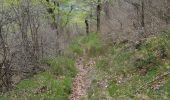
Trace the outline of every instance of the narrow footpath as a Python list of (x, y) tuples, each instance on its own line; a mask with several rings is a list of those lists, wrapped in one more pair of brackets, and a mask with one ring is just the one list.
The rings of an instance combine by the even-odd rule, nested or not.
[(91, 77), (95, 67), (94, 68), (95, 64), (95, 61), (92, 59), (90, 59), (86, 61), (85, 60), (83, 57), (79, 57), (81, 58), (78, 58), (75, 64), (75, 65), (79, 72), (78, 73), (73, 82), (72, 93), (69, 99), (72, 100), (88, 100), (88, 92), (87, 94), (89, 87), (90, 89), (91, 81), (92, 83), (92, 79)]

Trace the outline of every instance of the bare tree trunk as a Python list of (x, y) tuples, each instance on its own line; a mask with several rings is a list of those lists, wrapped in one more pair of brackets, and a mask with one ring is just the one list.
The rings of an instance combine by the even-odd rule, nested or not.
[(144, 0), (141, 0), (142, 7), (141, 16), (141, 24), (142, 28), (145, 28), (145, 8), (144, 10), (145, 5)]
[[(9, 91), (9, 90), (11, 87), (11, 82), (12, 84), (11, 79), (11, 74), (10, 61), (8, 56), (9, 54), (9, 49), (6, 43), (5, 44), (5, 40), (2, 35), (2, 26), (0, 26), (0, 41), (2, 44), (3, 53), (3, 57), (2, 64), (0, 64), (0, 75), (1, 81), (0, 88), (1, 90), (0, 91)], [(3, 90), (3, 88), (5, 85), (5, 90)]]
[(59, 26), (60, 14), (60, 10), (59, 9), (60, 5), (58, 1), (57, 4), (56, 4), (58, 8), (57, 7), (58, 11), (57, 18), (57, 23), (55, 20), (56, 26), (56, 55), (59, 55), (60, 54), (60, 50), (58, 49), (60, 49), (59, 42), (60, 35), (59, 28), (60, 28)]
[[(55, 8), (50, 8), (49, 6), (48, 11), (48, 13), (51, 14), (52, 20), (53, 20), (52, 25), (53, 28), (56, 29), (56, 37), (55, 50), (57, 56), (59, 53), (59, 41), (58, 40), (60, 35), (59, 32), (59, 22), (60, 12), (59, 8), (60, 6), (59, 2), (56, 3), (55, 1), (52, 3), (58, 7), (57, 9), (58, 9), (57, 19), (56, 21), (56, 16), (54, 12)], [(45, 0), (49, 3), (51, 2), (49, 0)]]
[(32, 37), (33, 45), (32, 43), (33, 47), (33, 53), (37, 61), (38, 59), (39, 61), (39, 54), (40, 56), (39, 51), (39, 42), (38, 37), (39, 39), (38, 30), (40, 26), (39, 20), (38, 17), (39, 19), (38, 15), (36, 16), (32, 16), (28, 19), (30, 19), (30, 23), (29, 21), (30, 25), (31, 33)]
[(144, 37), (142, 38), (147, 37), (146, 31), (145, 28), (145, 1), (143, 0), (141, 0), (141, 11), (140, 15), (141, 15), (140, 21), (139, 32), (139, 37)]
[(138, 4), (131, 4), (135, 7), (136, 13), (136, 23), (133, 23), (134, 28), (137, 29), (139, 28), (141, 20), (139, 19), (141, 19), (140, 16), (141, 18), (139, 6)]
[[(1, 79), (0, 82), (1, 80), (0, 85), (0, 91), (2, 91), (3, 84), (2, 77), (2, 68), (4, 65), (4, 59), (5, 59), (4, 57), (0, 65), (0, 75)], [(0, 26), (0, 40), (3, 50), (3, 58), (5, 53), (4, 47), (5, 45), (4, 46), (4, 41), (2, 35), (2, 26)]]
[(26, 29), (22, 28), (24, 26), (21, 26), (22, 39), (23, 53), (27, 54), (28, 52), (28, 41), (27, 32), (23, 30), (25, 30)]
[(166, 8), (167, 6), (166, 15), (167, 13), (166, 24), (169, 25), (170, 23), (170, 0), (167, 0), (166, 2), (167, 4)]
[(43, 37), (41, 35), (41, 57), (43, 60), (44, 56), (44, 46), (43, 41)]
[(87, 17), (85, 20), (86, 30), (86, 34), (89, 35), (89, 23)]
[(28, 55), (28, 50), (29, 52), (28, 48), (29, 50), (28, 43), (28, 36), (27, 33), (29, 24), (28, 26), (29, 21), (28, 23), (29, 19), (27, 15), (28, 15), (28, 8), (23, 7), (22, 9), (23, 9), (21, 13), (22, 13), (22, 17), (18, 19), (20, 30), (20, 31), (22, 35), (22, 44), (21, 42), (23, 49), (22, 51), (24, 52), (22, 53)]
[(110, 8), (109, 9), (110, 6), (109, 1), (106, 1), (104, 8), (105, 13), (107, 18), (110, 19), (110, 10), (109, 12)]
[(100, 20), (101, 14), (101, 0), (98, 0), (97, 9), (96, 13), (97, 11), (97, 32), (98, 34), (101, 30), (100, 23), (101, 25), (101, 18)]
[(3, 83), (5, 87), (5, 90), (3, 91), (9, 91), (11, 89), (12, 83), (11, 79), (12, 75), (12, 71), (10, 67), (11, 65), (9, 60), (6, 60), (4, 64), (5, 67), (3, 71), (4, 73), (2, 79), (3, 77), (3, 82), (5, 83)]

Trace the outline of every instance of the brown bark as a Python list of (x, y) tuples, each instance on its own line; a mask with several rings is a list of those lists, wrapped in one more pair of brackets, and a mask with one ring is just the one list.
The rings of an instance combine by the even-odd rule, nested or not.
[(87, 36), (89, 33), (89, 23), (87, 18), (85, 19), (86, 31)]
[(105, 13), (107, 18), (110, 19), (110, 10), (109, 12), (110, 8), (109, 9), (110, 6), (109, 1), (106, 1), (104, 8)]
[[(9, 90), (11, 87), (11, 82), (12, 84), (11, 79), (11, 75), (10, 60), (8, 56), (9, 54), (9, 49), (6, 43), (5, 44), (5, 40), (2, 35), (2, 26), (0, 26), (0, 40), (2, 41), (0, 41), (2, 45), (3, 53), (3, 59), (1, 64), (0, 65), (0, 75), (1, 81), (0, 88), (1, 90), (0, 91), (9, 91)], [(5, 87), (5, 90), (1, 89), (4, 87)]]
[(97, 32), (98, 34), (101, 30), (100, 23), (101, 25), (101, 17), (100, 19), (101, 15), (101, 0), (98, 0), (97, 9), (96, 13), (97, 11)]
[(142, 28), (145, 28), (145, 8), (144, 10), (145, 5), (144, 0), (141, 0), (142, 7), (141, 18), (141, 24)]

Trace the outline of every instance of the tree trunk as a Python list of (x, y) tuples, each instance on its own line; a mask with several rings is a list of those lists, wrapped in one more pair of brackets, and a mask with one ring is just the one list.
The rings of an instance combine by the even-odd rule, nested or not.
[[(0, 85), (0, 92), (2, 92), (2, 85), (3, 87), (2, 83), (3, 85), (2, 76), (2, 68), (4, 65), (4, 58), (1, 63), (0, 61), (0, 78), (1, 76)], [(2, 35), (1, 31), (2, 33), (2, 26), (0, 26), (0, 40), (2, 47), (3, 48), (4, 48), (4, 44)], [(3, 51), (4, 53), (4, 50)], [(4, 57), (4, 54), (3, 55)]]
[(141, 18), (141, 24), (142, 28), (145, 28), (145, 8), (144, 10), (145, 5), (144, 0), (141, 0), (142, 7)]
[(60, 34), (59, 30), (61, 29), (59, 26), (60, 13), (59, 6), (60, 8), (60, 6), (59, 2), (53, 4), (57, 4), (55, 5), (59, 8), (56, 8), (58, 9), (57, 18), (57, 22), (55, 22), (56, 24), (55, 23), (56, 27), (56, 55), (59, 55), (60, 53), (60, 49), (59, 51), (60, 47), (59, 38), (60, 38)]
[[(0, 65), (0, 76), (1, 80), (0, 89), (1, 93), (3, 91), (9, 91), (9, 90), (11, 87), (11, 76), (10, 61), (8, 56), (9, 54), (9, 49), (6, 43), (5, 44), (5, 40), (2, 35), (2, 26), (0, 26), (0, 41), (2, 45), (3, 53), (3, 59), (1, 64)], [(3, 87), (5, 87), (5, 90), (3, 90)]]
[(101, 0), (98, 0), (97, 9), (96, 13), (97, 11), (97, 32), (98, 34), (101, 30), (100, 28), (101, 18), (100, 20), (101, 14)]
[(41, 59), (45, 58), (44, 57), (44, 47), (43, 40), (43, 36), (41, 36)]
[[(33, 50), (31, 52), (32, 56), (31, 54), (31, 59), (35, 67), (38, 67), (39, 61), (39, 56), (40, 58), (39, 53), (39, 45), (38, 36), (39, 38), (38, 34), (38, 30), (39, 26), (37, 27), (36, 28), (35, 22), (31, 21), (30, 20), (30, 25), (32, 40), (32, 46)], [(34, 20), (36, 19), (31, 19)]]
[(166, 14), (167, 12), (166, 24), (169, 25), (170, 23), (170, 0), (167, 0), (167, 7)]
[(110, 14), (109, 7), (110, 9), (109, 5), (110, 7), (109, 1), (106, 1), (104, 8), (104, 9), (107, 19), (110, 19)]
[(86, 30), (86, 34), (89, 35), (89, 23), (87, 17), (85, 20)]

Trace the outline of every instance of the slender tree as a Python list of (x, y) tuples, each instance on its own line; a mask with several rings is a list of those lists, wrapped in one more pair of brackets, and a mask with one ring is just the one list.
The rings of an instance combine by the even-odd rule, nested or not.
[(145, 28), (145, 5), (144, 0), (141, 0), (141, 10), (142, 8), (141, 15), (141, 27), (144, 28)]
[(85, 18), (86, 31), (87, 36), (89, 33), (89, 22), (87, 18)]
[(101, 0), (98, 0), (97, 5), (96, 14), (97, 12), (97, 32), (98, 34), (101, 30), (100, 23), (101, 25), (101, 17), (100, 19), (101, 15)]

